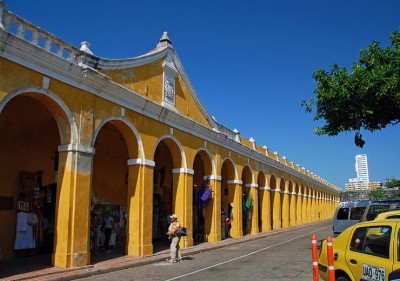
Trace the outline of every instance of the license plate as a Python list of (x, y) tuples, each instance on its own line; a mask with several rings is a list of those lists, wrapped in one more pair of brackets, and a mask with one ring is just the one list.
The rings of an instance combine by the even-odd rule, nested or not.
[(378, 267), (366, 264), (363, 264), (362, 267), (362, 277), (364, 280), (375, 281), (385, 281), (386, 279), (386, 269), (382, 267)]

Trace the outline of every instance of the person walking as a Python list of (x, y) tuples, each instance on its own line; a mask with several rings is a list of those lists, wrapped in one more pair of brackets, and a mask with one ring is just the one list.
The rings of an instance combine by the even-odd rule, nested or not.
[(109, 213), (111, 212), (107, 212), (104, 223), (104, 231), (105, 235), (104, 248), (106, 253), (110, 253), (109, 246), (110, 238), (114, 227), (114, 223), (113, 216)]
[(177, 232), (180, 226), (179, 222), (178, 221), (178, 217), (176, 214), (172, 214), (170, 217), (171, 222), (168, 229), (167, 236), (168, 234), (170, 241), (171, 239), (170, 250), (171, 258), (166, 260), (168, 261), (166, 262), (172, 263), (181, 262), (182, 258), (180, 250), (180, 244), (179, 246), (180, 240), (180, 236), (177, 235)]

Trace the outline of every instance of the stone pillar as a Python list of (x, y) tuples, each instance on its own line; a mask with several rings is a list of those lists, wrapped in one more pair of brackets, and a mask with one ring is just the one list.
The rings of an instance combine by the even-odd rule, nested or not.
[(54, 246), (54, 251), (52, 257), (52, 264), (57, 267), (67, 268), (84, 266), (90, 263), (90, 203), (91, 180), (94, 149), (91, 147), (85, 147), (75, 144), (61, 145), (58, 147), (59, 155), (59, 161), (57, 185), (57, 193), (55, 221)]
[(229, 202), (234, 204), (233, 205), (231, 221), (231, 228), (230, 233), (231, 237), (237, 238), (243, 236), (242, 223), (242, 187), (242, 181), (240, 180), (228, 180), (229, 198)]
[(145, 256), (153, 253), (152, 237), (153, 209), (153, 176), (155, 164), (153, 161), (149, 160), (133, 159), (128, 159), (128, 187), (127, 194), (128, 234), (126, 248), (127, 255), (138, 256)]
[(211, 218), (210, 223), (206, 223), (205, 229), (205, 233), (210, 233), (206, 238), (208, 242), (216, 242), (222, 240), (221, 227), (222, 222), (221, 221), (221, 198), (222, 194), (221, 183), (221, 177), (219, 176), (216, 177), (212, 176), (204, 176), (211, 181), (210, 182), (213, 191), (213, 195), (211, 201), (206, 209), (206, 217), (207, 219)]
[(303, 200), (302, 213), (302, 217), (303, 223), (309, 223), (308, 216), (308, 195), (306, 191), (303, 195)]
[(316, 191), (312, 190), (310, 196), (310, 222), (314, 222), (315, 220), (315, 192)]
[(296, 216), (296, 200), (297, 196), (295, 192), (293, 192), (289, 194), (290, 200), (290, 218), (289, 225), (291, 226), (295, 226), (297, 225)]
[(273, 229), (279, 229), (282, 227), (281, 220), (281, 193), (279, 188), (275, 188), (277, 189), (271, 189), (271, 192), (274, 192), (273, 203), (273, 216), (272, 221)]
[(299, 225), (303, 224), (302, 217), (302, 203), (303, 199), (302, 194), (300, 188), (297, 194), (296, 195), (296, 224)]
[(259, 229), (259, 208), (258, 201), (259, 203), (258, 196), (258, 185), (256, 184), (251, 184), (249, 188), (250, 188), (250, 194), (253, 200), (253, 206), (251, 210), (250, 209), (251, 214), (250, 227), (250, 234), (257, 234), (260, 232)]
[(172, 170), (173, 176), (173, 207), (174, 213), (178, 214), (178, 220), (181, 225), (186, 227), (188, 232), (186, 237), (182, 237), (180, 246), (183, 248), (193, 246), (193, 183), (193, 179), (194, 171), (190, 169), (181, 168), (177, 168)]
[(312, 213), (311, 215), (312, 209), (311, 207), (312, 203), (312, 198), (311, 191), (310, 189), (307, 195), (307, 223), (311, 223), (312, 221)]
[(285, 190), (281, 191), (281, 196), (283, 196), (282, 205), (282, 228), (290, 227), (289, 226), (289, 215), (290, 211), (289, 200), (289, 196), (287, 182), (285, 182)]
[(261, 230), (259, 231), (266, 232), (271, 230), (271, 222), (270, 203), (271, 205), (270, 198), (270, 187), (259, 187), (259, 193), (260, 199), (261, 205), (260, 203), (261, 213)]

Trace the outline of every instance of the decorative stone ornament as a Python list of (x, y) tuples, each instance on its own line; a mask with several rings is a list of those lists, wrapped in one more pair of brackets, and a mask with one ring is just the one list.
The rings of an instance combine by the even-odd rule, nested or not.
[(175, 82), (176, 78), (179, 74), (177, 69), (176, 69), (173, 61), (172, 56), (169, 52), (163, 64), (164, 73), (163, 76), (163, 98), (162, 105), (176, 111), (175, 104), (176, 99), (175, 98)]
[(81, 42), (81, 45), (80, 50), (85, 52), (91, 55), (93, 55), (93, 52), (89, 49), (90, 43), (86, 41), (82, 41), (84, 42)]

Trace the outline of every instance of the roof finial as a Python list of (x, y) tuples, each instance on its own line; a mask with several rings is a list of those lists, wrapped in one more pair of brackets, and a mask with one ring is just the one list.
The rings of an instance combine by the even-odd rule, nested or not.
[(170, 44), (172, 44), (172, 42), (170, 40), (168, 36), (168, 32), (164, 31), (162, 36), (160, 40), (160, 42), (166, 42)]
[(160, 39), (158, 45), (157, 43), (157, 48), (163, 47), (170, 46), (172, 47), (172, 43), (168, 36), (168, 32), (165, 31)]
[(84, 42), (81, 42), (81, 45), (80, 50), (85, 52), (91, 55), (93, 55), (93, 52), (89, 49), (90, 43), (86, 41), (82, 41)]

